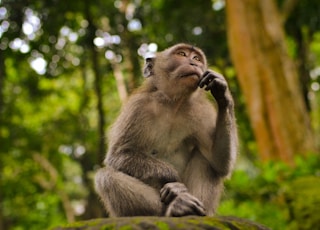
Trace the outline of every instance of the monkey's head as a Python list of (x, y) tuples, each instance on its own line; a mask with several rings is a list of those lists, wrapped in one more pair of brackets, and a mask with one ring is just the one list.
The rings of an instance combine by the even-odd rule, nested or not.
[(186, 44), (178, 44), (158, 53), (154, 58), (147, 58), (144, 68), (144, 77), (149, 78), (153, 82), (155, 86), (161, 90), (168, 91), (170, 90), (171, 94), (185, 93), (194, 91), (198, 86), (199, 81), (201, 77), (207, 68), (207, 62), (206, 58), (204, 54), (200, 49), (190, 45)]

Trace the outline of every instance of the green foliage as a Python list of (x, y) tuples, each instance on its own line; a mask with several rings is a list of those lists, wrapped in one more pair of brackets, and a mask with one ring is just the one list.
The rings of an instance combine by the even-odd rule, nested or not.
[(289, 217), (291, 221), (288, 226), (288, 229), (300, 229), (298, 230), (316, 229), (319, 227), (320, 219), (319, 212), (320, 214), (320, 199), (319, 195), (320, 189), (320, 176), (308, 176), (306, 177), (302, 177), (295, 180), (290, 184), (289, 184), (287, 189), (285, 195), (289, 208)]
[(316, 229), (319, 222), (319, 202), (320, 200), (318, 195), (320, 191), (320, 168), (319, 170), (320, 160), (319, 155), (311, 155), (306, 158), (301, 157), (296, 159), (296, 167), (292, 168), (280, 162), (271, 162), (259, 165), (252, 170), (236, 170), (230, 181), (227, 182), (226, 195), (219, 208), (218, 213), (222, 215), (233, 215), (253, 220), (261, 223), (273, 229)]

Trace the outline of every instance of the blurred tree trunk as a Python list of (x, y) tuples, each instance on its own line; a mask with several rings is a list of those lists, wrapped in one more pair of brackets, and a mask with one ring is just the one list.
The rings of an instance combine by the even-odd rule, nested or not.
[(103, 107), (102, 82), (102, 74), (100, 70), (99, 54), (95, 47), (93, 42), (97, 28), (93, 21), (92, 17), (90, 10), (90, 5), (89, 0), (85, 1), (85, 17), (88, 22), (88, 26), (87, 30), (88, 34), (88, 38), (87, 43), (89, 56), (92, 66), (94, 77), (94, 90), (96, 95), (97, 103), (98, 122), (97, 127), (98, 125), (98, 139), (99, 137), (98, 143), (97, 158), (97, 162), (101, 163), (104, 159), (106, 151), (105, 138), (105, 112)]
[(315, 146), (310, 124), (310, 119), (303, 98), (302, 93), (297, 74), (293, 61), (289, 58), (286, 46), (281, 16), (274, 1), (262, 1), (250, 0), (234, 1), (228, 0), (226, 8), (228, 24), (228, 40), (233, 61), (238, 75), (239, 81), (245, 97), (251, 122), (257, 142), (259, 151), (263, 160), (280, 159), (292, 165), (295, 154), (300, 154), (315, 150)]
[(125, 56), (125, 62), (126, 70), (128, 78), (128, 92), (130, 93), (139, 86), (139, 81), (141, 77), (142, 76), (139, 62), (137, 53), (138, 47), (134, 43), (130, 33), (126, 31), (125, 31), (122, 38), (123, 38), (123, 42), (125, 47), (123, 51), (123, 52)]
[(87, 32), (88, 34), (86, 43), (88, 55), (90, 60), (94, 76), (94, 89), (97, 102), (96, 108), (97, 110), (98, 124), (97, 122), (98, 134), (98, 148), (96, 154), (95, 162), (89, 161), (92, 160), (91, 156), (86, 156), (87, 160), (85, 157), (80, 162), (84, 171), (84, 182), (88, 188), (89, 193), (87, 197), (87, 202), (83, 216), (84, 218), (89, 219), (103, 216), (103, 211), (99, 201), (98, 197), (95, 192), (91, 175), (92, 174), (93, 166), (96, 164), (101, 164), (103, 161), (106, 153), (105, 132), (106, 125), (105, 116), (105, 111), (103, 105), (103, 75), (101, 71), (101, 67), (99, 53), (96, 48), (93, 42), (97, 28), (93, 20), (94, 16), (91, 11), (91, 7), (90, 0), (86, 0), (84, 6), (85, 6), (84, 13), (85, 17), (88, 22)]
[[(3, 124), (3, 108), (4, 104), (3, 95), (4, 86), (5, 74), (5, 68), (4, 57), (3, 52), (0, 52), (0, 128), (3, 128), (1, 127)], [(5, 229), (5, 220), (3, 216), (3, 209), (4, 208), (0, 207), (0, 230), (3, 229)], [(0, 164), (0, 187), (4, 186), (3, 185), (1, 182), (1, 177), (3, 170), (3, 165), (1, 161)], [(0, 191), (0, 205), (3, 201), (1, 190)], [(0, 140), (2, 137), (3, 136), (0, 136)]]
[(122, 70), (119, 64), (114, 62), (111, 62), (111, 64), (113, 71), (114, 76), (116, 80), (117, 89), (119, 96), (121, 102), (123, 103), (127, 100), (128, 96), (128, 93), (127, 88), (125, 82), (124, 76), (122, 72)]
[(4, 104), (3, 97), (4, 82), (5, 78), (5, 63), (3, 52), (1, 52), (0, 55), (0, 119), (2, 116), (2, 112)]
[[(139, 46), (137, 43), (137, 39), (135, 39), (135, 35), (128, 30), (127, 26), (126, 26), (122, 29), (124, 30), (120, 33), (121, 35), (123, 48), (122, 49), (124, 60), (125, 71), (127, 78), (127, 86), (128, 90), (127, 91), (129, 95), (134, 89), (138, 87), (141, 79), (141, 70), (139, 60), (137, 53)], [(119, 8), (120, 16), (119, 20), (121, 20), (121, 24), (124, 25), (128, 24), (128, 19), (126, 17), (127, 10), (131, 3), (131, 1), (125, 0), (123, 0), (122, 3), (121, 7)]]

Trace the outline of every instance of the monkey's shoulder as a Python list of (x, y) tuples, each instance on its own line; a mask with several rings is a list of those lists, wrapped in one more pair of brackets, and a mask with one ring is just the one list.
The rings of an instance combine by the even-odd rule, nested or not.
[(120, 116), (124, 114), (128, 114), (129, 115), (133, 118), (138, 118), (149, 117), (150, 113), (152, 113), (154, 102), (153, 98), (151, 98), (149, 94), (148, 96), (146, 93), (136, 93), (132, 95), (131, 95), (128, 100), (123, 106), (121, 110)]
[(137, 117), (137, 115), (141, 118), (150, 116), (158, 112), (159, 109), (162, 108), (162, 104), (151, 94), (147, 92), (141, 91), (143, 92), (136, 92), (132, 94), (122, 108), (121, 114), (125, 113), (126, 114), (131, 114), (131, 116), (136, 117)]
[(205, 119), (206, 120), (211, 119), (215, 117), (217, 113), (216, 107), (213, 102), (209, 100), (206, 96), (200, 92), (196, 93), (192, 96), (182, 105), (177, 106), (167, 101), (163, 101), (164, 99), (159, 97), (158, 93), (151, 94), (148, 92), (140, 92), (132, 94), (128, 101), (122, 108), (121, 116), (125, 116), (129, 115), (128, 119), (129, 121), (136, 120), (152, 120), (157, 117), (176, 118), (180, 120), (188, 120), (192, 119), (199, 120)]

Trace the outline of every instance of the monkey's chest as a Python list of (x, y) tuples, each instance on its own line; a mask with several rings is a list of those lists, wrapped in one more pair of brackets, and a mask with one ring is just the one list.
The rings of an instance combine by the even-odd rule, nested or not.
[(149, 151), (148, 151), (152, 156), (156, 158), (164, 161), (171, 164), (180, 172), (182, 172), (190, 158), (193, 150), (195, 146), (195, 143), (192, 139), (192, 129), (188, 126), (188, 122), (184, 120), (177, 120), (163, 119), (159, 121), (155, 120), (155, 127), (158, 129), (153, 129), (148, 133)]

